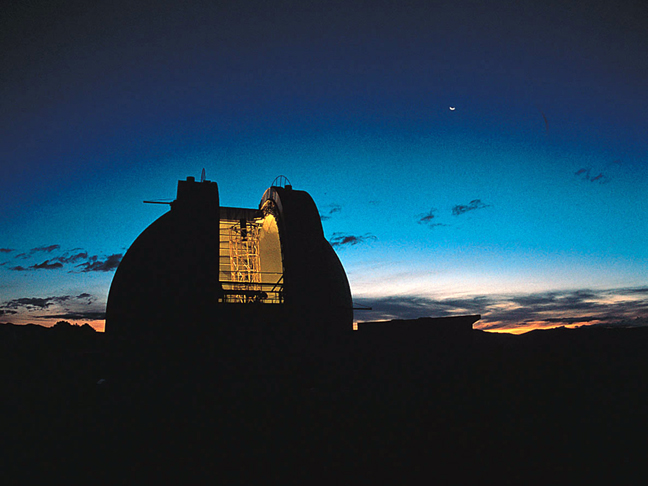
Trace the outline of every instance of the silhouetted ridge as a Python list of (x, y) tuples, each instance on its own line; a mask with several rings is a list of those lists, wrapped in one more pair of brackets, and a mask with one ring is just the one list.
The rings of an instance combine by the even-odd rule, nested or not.
[[(131, 387), (124, 387), (103, 360), (104, 333), (86, 334), (78, 327), (61, 324), (58, 330), (32, 326), (0, 326), (2, 411), (0, 417), (4, 440), (13, 445), (3, 456), (9, 466), (2, 471), (6, 478), (27, 476), (45, 469), (54, 474), (82, 474), (112, 481), (134, 476), (180, 478), (265, 481), (270, 470), (275, 478), (306, 480), (323, 467), (335, 481), (359, 475), (377, 480), (396, 473), (404, 484), (416, 484), (422, 472), (443, 482), (475, 478), (507, 482), (564, 480), (569, 483), (593, 475), (599, 478), (647, 473), (641, 443), (648, 431), (645, 419), (648, 329), (560, 329), (515, 335), (458, 331), (459, 339), (428, 329), (428, 340), (393, 340), (393, 347), (379, 329), (351, 332), (351, 345), (328, 359), (280, 359), (268, 368), (254, 345), (238, 363), (235, 355), (192, 356), (172, 353), (167, 359), (194, 359), (192, 371), (182, 381), (174, 379), (174, 367), (159, 361), (154, 373), (135, 375)], [(369, 335), (379, 336), (378, 346), (369, 345)], [(421, 325), (418, 320), (400, 325)]]

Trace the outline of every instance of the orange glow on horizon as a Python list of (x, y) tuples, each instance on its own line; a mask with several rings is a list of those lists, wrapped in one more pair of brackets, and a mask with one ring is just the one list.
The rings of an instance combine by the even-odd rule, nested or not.
[(529, 322), (524, 325), (515, 325), (493, 329), (488, 327), (498, 324), (498, 322), (486, 323), (480, 326), (475, 326), (475, 328), (486, 332), (515, 334), (516, 335), (522, 334), (536, 330), (546, 330), (560, 328), (567, 328), (572, 329), (601, 323), (601, 321), (595, 320), (591, 321), (584, 321), (569, 323), (538, 321)]
[(82, 326), (86, 324), (90, 325), (96, 332), (105, 332), (105, 319), (97, 320), (80, 320), (56, 318), (57, 319), (45, 318), (25, 318), (21, 319), (13, 319), (11, 323), (15, 325), (25, 325), (32, 324), (48, 328), (54, 327), (58, 321), (65, 321), (76, 326)]

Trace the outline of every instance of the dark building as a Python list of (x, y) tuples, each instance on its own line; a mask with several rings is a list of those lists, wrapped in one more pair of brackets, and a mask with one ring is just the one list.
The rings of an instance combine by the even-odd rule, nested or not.
[(353, 327), (353, 307), (349, 283), (340, 261), (324, 235), (318, 210), (309, 193), (292, 189), (285, 178), (279, 178), (264, 192), (257, 209), (220, 206), (217, 183), (190, 177), (178, 183), (177, 197), (170, 210), (145, 229), (127, 251), (115, 274), (109, 294), (106, 313), (106, 334), (112, 345), (115, 369), (125, 379), (134, 379), (139, 383), (145, 374), (152, 373), (151, 381), (173, 377), (177, 381), (216, 371), (221, 376), (296, 376), (306, 382), (340, 377), (352, 369), (361, 370), (373, 362), (375, 369), (395, 370), (406, 363), (420, 358), (422, 364), (441, 359), (448, 363), (465, 354), (473, 324), (480, 315), (367, 323)]
[(338, 336), (352, 332), (353, 315), (351, 293), (345, 272), (336, 254), (324, 236), (318, 210), (309, 193), (292, 189), (285, 178), (280, 178), (265, 191), (257, 209), (220, 206), (218, 184), (205, 180), (198, 182), (189, 177), (178, 182), (177, 197), (170, 210), (150, 225), (129, 248), (117, 270), (110, 289), (106, 313), (106, 334), (114, 341), (149, 343), (164, 339), (172, 341), (219, 330), (221, 339), (229, 332), (237, 334), (231, 326), (287, 330), (307, 335)]

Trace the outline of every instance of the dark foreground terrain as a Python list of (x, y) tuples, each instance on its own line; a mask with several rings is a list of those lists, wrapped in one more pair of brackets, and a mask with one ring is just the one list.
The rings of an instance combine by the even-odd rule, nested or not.
[[(116, 358), (105, 345), (105, 336), (86, 328), (59, 325), (54, 328), (2, 325), (0, 331), (2, 409), (0, 420), (3, 449), (0, 462), (3, 479), (26, 484), (31, 477), (78, 480), (91, 484), (165, 480), (221, 484), (328, 483), (432, 484), (467, 483), (533, 484), (599, 482), (641, 485), (648, 470), (647, 361), (648, 328), (610, 329), (590, 328), (535, 331), (518, 337), (473, 331), (459, 340), (441, 336), (433, 342), (412, 342), (378, 350), (366, 345), (350, 347), (327, 360), (292, 357), (279, 366), (264, 366), (257, 355), (239, 358), (259, 365), (246, 368), (214, 355), (197, 359), (194, 353), (165, 356), (147, 371), (114, 371)], [(173, 372), (181, 359), (193, 362), (180, 373)]]

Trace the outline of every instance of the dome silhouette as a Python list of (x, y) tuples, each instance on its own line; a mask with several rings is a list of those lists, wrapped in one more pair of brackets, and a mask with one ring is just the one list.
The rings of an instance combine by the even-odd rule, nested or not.
[(279, 179), (265, 191), (257, 209), (220, 206), (218, 183), (189, 177), (178, 182), (177, 199), (171, 203), (171, 209), (146, 228), (127, 251), (116, 272), (110, 289), (106, 312), (106, 332), (112, 339), (140, 342), (163, 337), (173, 340), (185, 335), (197, 335), (206, 330), (241, 325), (285, 326), (325, 335), (352, 329), (353, 313), (350, 288), (343, 266), (324, 235), (318, 210), (308, 192), (293, 189), (285, 178)]

